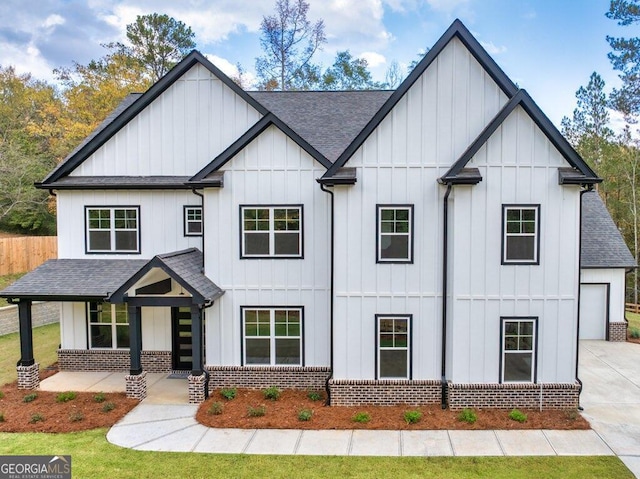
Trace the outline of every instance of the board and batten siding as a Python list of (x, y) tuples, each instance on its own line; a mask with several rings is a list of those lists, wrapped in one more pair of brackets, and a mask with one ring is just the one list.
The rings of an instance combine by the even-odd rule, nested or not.
[(623, 322), (625, 319), (625, 278), (626, 272), (624, 268), (604, 268), (592, 269), (586, 268), (581, 270), (581, 284), (597, 283), (609, 285), (609, 322)]
[(103, 176), (194, 175), (260, 119), (261, 115), (243, 99), (202, 65), (196, 64), (71, 173), (70, 176)]
[[(65, 190), (57, 192), (57, 208), (62, 214), (58, 214), (58, 258), (102, 258), (111, 259), (120, 258), (149, 259), (156, 255), (193, 247), (202, 249), (202, 237), (192, 236), (184, 236), (183, 207), (187, 205), (199, 205), (202, 199), (188, 190), (114, 190), (70, 191)], [(85, 206), (140, 206), (139, 224), (141, 249), (140, 254), (98, 254), (85, 252), (86, 227), (85, 222)]]
[[(522, 108), (518, 107), (493, 134), (468, 165), (479, 169), (484, 180), (475, 186), (455, 186), (452, 195), (453, 220), (449, 230), (453, 253), (450, 260), (452, 306), (450, 312), (451, 329), (447, 347), (450, 352), (447, 378), (456, 383), (494, 383), (500, 381), (500, 317), (538, 317), (537, 380), (544, 383), (569, 383), (575, 381), (576, 334), (578, 283), (580, 195), (578, 186), (559, 186), (558, 181), (558, 168), (568, 166), (565, 160)], [(502, 204), (540, 204), (540, 265), (502, 265)]]
[[(224, 188), (205, 188), (205, 274), (226, 292), (206, 311), (207, 365), (240, 365), (242, 341), (240, 306), (304, 306), (304, 366), (329, 366), (330, 240), (329, 195), (321, 191), (316, 181), (326, 170), (278, 128), (271, 126), (224, 166)], [(240, 259), (240, 205), (297, 205), (303, 205), (303, 259)]]
[[(335, 284), (334, 379), (373, 379), (375, 375), (375, 314), (412, 314), (412, 379), (440, 379), (442, 270), (442, 206), (445, 189), (436, 182), (459, 157), (507, 101), (506, 96), (460, 41), (455, 37), (407, 92), (349, 160), (345, 166), (357, 168), (358, 182), (352, 186), (335, 187)], [(376, 264), (376, 204), (414, 204), (414, 264)]]

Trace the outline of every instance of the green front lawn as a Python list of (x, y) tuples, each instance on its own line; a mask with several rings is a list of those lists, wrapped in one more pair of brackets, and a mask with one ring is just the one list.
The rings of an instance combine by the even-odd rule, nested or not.
[[(0, 276), (0, 290), (2, 290), (21, 277), (26, 273), (18, 273), (16, 274), (12, 274)], [(5, 298), (0, 298), (0, 307), (7, 306), (8, 304)]]
[(633, 328), (640, 330), (640, 314), (630, 313), (632, 312), (626, 312), (625, 314), (627, 321), (628, 319), (629, 331)]
[[(41, 370), (57, 361), (57, 351), (60, 341), (59, 323), (54, 323), (33, 329), (34, 358), (40, 365)], [(11, 382), (17, 379), (16, 370), (16, 364), (20, 357), (20, 345), (18, 332), (0, 336), (0, 386)]]
[(414, 458), (239, 455), (198, 454), (194, 453), (139, 452), (110, 445), (105, 438), (106, 431), (100, 429), (81, 433), (57, 434), (30, 433), (26, 434), (0, 433), (0, 455), (72, 455), (72, 477), (83, 478), (110, 478), (154, 479), (158, 477), (201, 478), (254, 478), (258, 477), (319, 479), (336, 478), (379, 478), (384, 477), (425, 479), (430, 478), (548, 478), (569, 479), (602, 478), (623, 479), (634, 477), (617, 457), (542, 457)]

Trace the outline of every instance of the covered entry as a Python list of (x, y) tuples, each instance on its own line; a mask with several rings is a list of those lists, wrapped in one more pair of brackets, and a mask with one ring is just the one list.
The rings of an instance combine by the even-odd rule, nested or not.
[(580, 339), (590, 339), (603, 340), (608, 339), (608, 334), (610, 291), (610, 287), (609, 283), (585, 283), (580, 285)]

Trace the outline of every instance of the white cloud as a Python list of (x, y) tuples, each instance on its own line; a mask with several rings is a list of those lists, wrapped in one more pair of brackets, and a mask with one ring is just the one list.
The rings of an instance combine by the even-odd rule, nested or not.
[(30, 73), (35, 78), (49, 81), (53, 81), (54, 77), (52, 72), (53, 68), (42, 55), (38, 48), (32, 42), (25, 46), (20, 46), (3, 42), (0, 42), (0, 51), (2, 51), (2, 67), (13, 66), (18, 74), (23, 74)]
[(65, 23), (65, 19), (61, 16), (57, 14), (52, 14), (47, 17), (42, 25), (45, 28), (49, 29), (50, 27), (54, 27), (58, 25), (62, 25)]
[(480, 41), (480, 43), (490, 55), (495, 55), (503, 53), (507, 51), (507, 47), (503, 45), (499, 46), (496, 46), (493, 42), (489, 41), (490, 42)]
[[(214, 54), (206, 53), (205, 56), (209, 60), (226, 75), (231, 78), (238, 77), (239, 71), (236, 64), (224, 58)], [(244, 71), (242, 77), (243, 88), (248, 89), (256, 82), (256, 76), (251, 72)]]
[(366, 60), (369, 67), (371, 68), (375, 68), (386, 63), (386, 57), (381, 54), (374, 52), (364, 52), (359, 55), (359, 58)]

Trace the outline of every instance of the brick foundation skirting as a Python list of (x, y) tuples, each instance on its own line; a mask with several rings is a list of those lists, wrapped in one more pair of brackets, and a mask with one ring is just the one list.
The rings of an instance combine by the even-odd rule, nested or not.
[(140, 374), (134, 375), (125, 375), (126, 395), (128, 398), (132, 398), (141, 401), (147, 397), (147, 382), (146, 380), (147, 372), (143, 370)]
[(308, 389), (319, 390), (324, 389), (329, 373), (329, 367), (284, 367), (222, 366), (207, 366), (206, 369), (209, 373), (209, 392), (226, 387), (234, 387), (260, 389), (275, 386), (285, 389)]
[(188, 375), (188, 389), (189, 403), (194, 404), (198, 404), (204, 402), (205, 398), (205, 392), (206, 374), (202, 374), (198, 376)]
[[(129, 371), (130, 367), (130, 354), (128, 350), (76, 350), (60, 349), (58, 352), (58, 366), (60, 371), (102, 371), (125, 372)], [(171, 351), (142, 351), (141, 358), (142, 369), (149, 372), (166, 373), (171, 372)]]
[(609, 336), (608, 341), (626, 341), (627, 330), (627, 326), (628, 326), (627, 322), (623, 321), (624, 322), (609, 322)]
[(440, 403), (441, 399), (441, 382), (436, 380), (335, 380), (331, 379), (329, 385), (332, 406), (348, 406), (371, 405), (383, 406), (403, 404), (412, 405), (420, 405)]
[(16, 366), (17, 374), (17, 389), (23, 389), (28, 390), (37, 389), (39, 386), (39, 363), (35, 363), (30, 366)]
[(521, 384), (458, 384), (448, 383), (448, 398), (449, 408), (454, 410), (466, 408), (488, 408), (509, 409), (513, 408), (532, 409), (539, 409), (542, 402), (542, 409), (570, 409), (577, 408), (579, 404), (579, 393), (580, 387), (578, 383)]

